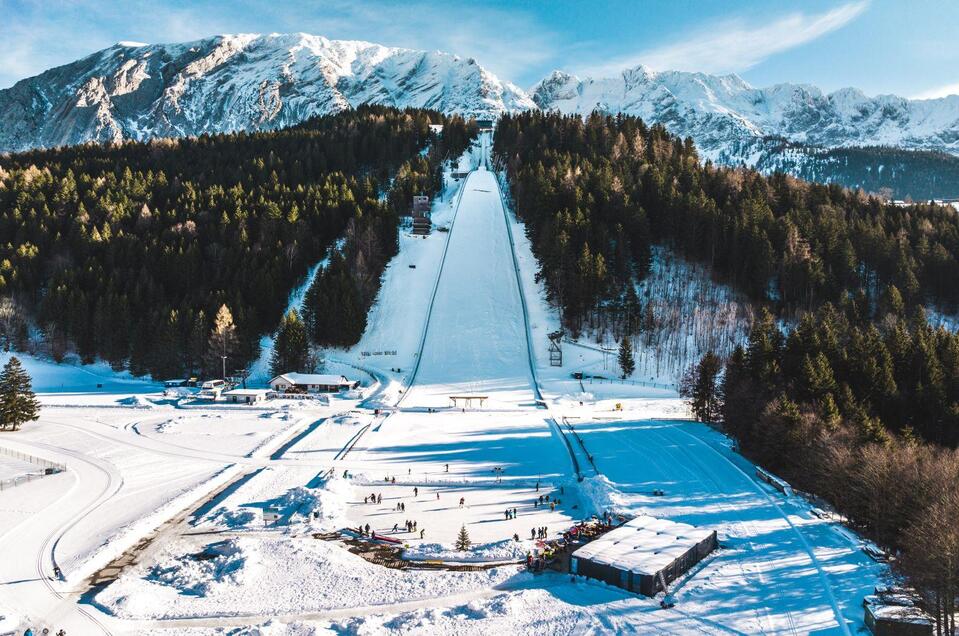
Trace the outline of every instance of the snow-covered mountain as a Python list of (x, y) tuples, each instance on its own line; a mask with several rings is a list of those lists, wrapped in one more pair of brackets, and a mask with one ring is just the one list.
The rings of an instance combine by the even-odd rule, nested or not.
[[(893, 146), (899, 176), (894, 189), (902, 196), (956, 196), (950, 181), (935, 185), (910, 181), (909, 175), (930, 170), (930, 156), (916, 164), (903, 150), (932, 150), (959, 156), (959, 95), (930, 100), (910, 100), (890, 95), (868, 97), (852, 87), (827, 94), (810, 85), (780, 84), (757, 90), (735, 75), (718, 76), (685, 72), (655, 72), (640, 66), (608, 79), (581, 79), (558, 70), (526, 92), (486, 71), (474, 60), (443, 53), (394, 48), (358, 41), (338, 41), (301, 33), (262, 35), (224, 35), (188, 43), (149, 45), (123, 42), (0, 91), (0, 152), (92, 141), (112, 141), (284, 127), (318, 115), (365, 103), (434, 108), (449, 113), (494, 117), (503, 112), (539, 108), (582, 114), (596, 110), (634, 114), (651, 123), (663, 123), (672, 133), (692, 137), (704, 156), (725, 164), (745, 163), (766, 170), (779, 168), (853, 186), (868, 183), (891, 185), (872, 177), (882, 171), (887, 159), (882, 153), (858, 154), (852, 164), (838, 171), (836, 157), (825, 163), (818, 151), (867, 146)], [(951, 157), (942, 157), (940, 168), (956, 171)]]
[(624, 71), (619, 77), (604, 79), (581, 79), (558, 70), (530, 89), (533, 101), (541, 108), (570, 113), (587, 114), (595, 110), (638, 115), (650, 123), (661, 123), (676, 134), (692, 137), (704, 155), (722, 160), (754, 164), (766, 149), (766, 139), (771, 138), (826, 148), (881, 145), (910, 149), (937, 150), (959, 155), (959, 95), (929, 100), (911, 100), (891, 95), (868, 97), (856, 89), (848, 88), (827, 94), (810, 85), (780, 84), (760, 89), (754, 88), (736, 75), (719, 76), (686, 72), (656, 72), (640, 66)]
[(283, 127), (319, 115), (370, 102), (404, 107), (424, 107), (470, 115), (494, 116), (504, 111), (536, 108), (525, 92), (508, 82), (503, 82), (471, 60), (444, 53), (391, 48), (361, 41), (338, 41), (301, 33), (262, 35), (226, 35), (180, 44), (155, 44), (121, 43), (64, 66), (54, 68), (0, 91), (0, 150), (11, 151), (90, 141), (111, 141)]

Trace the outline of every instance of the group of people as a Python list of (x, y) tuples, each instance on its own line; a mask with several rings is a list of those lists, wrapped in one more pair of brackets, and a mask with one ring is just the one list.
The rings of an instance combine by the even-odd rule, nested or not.
[(548, 534), (548, 528), (545, 526), (531, 529), (531, 539), (543, 539), (547, 538)]
[(377, 504), (382, 503), (382, 494), (375, 494), (375, 493), (364, 497), (364, 504), (368, 504), (370, 503)]
[(515, 519), (517, 515), (517, 509), (515, 508), (509, 509), (509, 508), (505, 510), (505, 519), (508, 520)]
[(541, 495), (536, 499), (534, 501), (534, 508), (538, 508), (539, 506), (548, 504), (551, 512), (555, 510), (556, 506), (560, 505), (561, 501), (559, 498), (554, 498), (551, 502), (550, 495), (546, 494), (547, 495)]
[[(27, 628), (24, 632), (24, 636), (34, 636), (36, 632), (34, 632), (32, 628)], [(44, 636), (51, 634), (50, 628), (43, 628), (39, 633)], [(66, 636), (66, 629), (61, 629), (56, 632), (55, 636)]]

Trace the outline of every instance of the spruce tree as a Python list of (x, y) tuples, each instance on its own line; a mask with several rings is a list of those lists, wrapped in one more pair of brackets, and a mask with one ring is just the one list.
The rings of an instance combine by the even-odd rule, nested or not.
[(277, 375), (288, 372), (302, 372), (307, 371), (309, 356), (309, 343), (305, 326), (295, 309), (291, 309), (284, 318), (276, 336), (271, 361), (271, 371), (273, 375)]
[(621, 340), (618, 355), (618, 361), (622, 374), (622, 378), (624, 379), (632, 375), (635, 370), (635, 364), (631, 339), (627, 333)]
[(698, 420), (706, 422), (714, 422), (720, 415), (719, 393), (716, 379), (721, 367), (721, 360), (709, 350), (696, 367), (695, 378), (691, 394), (691, 405)]
[(37, 420), (39, 416), (39, 404), (32, 390), (31, 379), (24, 369), (18, 358), (12, 355), (0, 374), (0, 426), (4, 430), (17, 430), (26, 422)]
[(218, 311), (215, 320), (214, 325), (209, 337), (207, 351), (207, 370), (213, 377), (218, 371), (223, 372), (223, 357), (229, 358), (236, 352), (239, 343), (232, 315), (227, 305), (223, 304)]
[(464, 551), (468, 550), (471, 546), (471, 541), (467, 530), (464, 525), (462, 525), (455, 543), (456, 550)]

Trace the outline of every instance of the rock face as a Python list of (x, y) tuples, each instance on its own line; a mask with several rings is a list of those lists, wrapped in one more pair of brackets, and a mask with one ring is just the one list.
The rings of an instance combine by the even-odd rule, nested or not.
[(307, 34), (271, 35), (224, 35), (188, 43), (148, 45), (121, 43), (77, 61), (24, 80), (0, 92), (0, 150), (11, 151), (93, 141), (100, 142), (279, 128), (319, 115), (366, 103), (429, 108), (468, 115), (495, 116), (502, 112), (536, 108), (526, 93), (511, 84), (501, 81), (471, 60), (443, 53), (391, 48), (359, 41), (335, 41)]
[(581, 79), (558, 70), (529, 90), (537, 107), (569, 113), (586, 114), (595, 110), (638, 115), (650, 123), (660, 123), (676, 134), (692, 137), (705, 156), (724, 161), (754, 165), (772, 141), (778, 148), (782, 141), (824, 148), (867, 146), (893, 146), (905, 149), (933, 150), (959, 154), (959, 95), (930, 100), (912, 100), (890, 95), (867, 97), (858, 89), (846, 88), (827, 95), (809, 85), (781, 84), (761, 89), (754, 88), (735, 75), (718, 76), (684, 72), (657, 72), (641, 66), (623, 72), (619, 77), (606, 79)]
[[(0, 91), (0, 152), (69, 144), (279, 128), (313, 117), (366, 103), (431, 108), (450, 113), (494, 118), (502, 113), (539, 108), (585, 115), (595, 110), (638, 115), (649, 123), (660, 123), (677, 135), (693, 137), (703, 157), (725, 164), (746, 164), (766, 171), (778, 169), (852, 186), (869, 184), (892, 188), (901, 196), (957, 196), (955, 156), (959, 156), (959, 96), (930, 100), (909, 100), (887, 94), (871, 98), (850, 87), (827, 95), (811, 85), (782, 84), (757, 90), (735, 75), (718, 76), (684, 72), (655, 72), (641, 65), (608, 79), (581, 79), (558, 70), (526, 92), (494, 76), (474, 61), (443, 53), (394, 48), (358, 41), (337, 41), (301, 34), (225, 35), (187, 43), (148, 45), (124, 42)], [(931, 171), (949, 178), (917, 181), (909, 174)], [(914, 158), (903, 151), (918, 150), (952, 154)], [(822, 150), (852, 149), (852, 154), (823, 156)], [(862, 146), (888, 146), (893, 150), (860, 152)], [(893, 165), (897, 176), (891, 181), (884, 170)]]

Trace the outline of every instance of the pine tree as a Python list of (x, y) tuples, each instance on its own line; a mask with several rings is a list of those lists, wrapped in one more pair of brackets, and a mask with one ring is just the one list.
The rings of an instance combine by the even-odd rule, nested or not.
[(713, 422), (719, 418), (721, 411), (721, 405), (719, 397), (719, 388), (716, 380), (721, 367), (721, 360), (711, 351), (705, 354), (699, 363), (692, 366), (683, 378), (680, 388), (680, 394), (690, 400), (690, 405), (698, 421)]
[(302, 372), (307, 371), (309, 356), (309, 345), (306, 328), (295, 309), (291, 309), (284, 318), (276, 336), (271, 361), (271, 371), (273, 375), (289, 372)]
[(622, 372), (622, 378), (624, 379), (632, 375), (635, 370), (635, 363), (631, 339), (627, 334), (621, 339), (618, 356), (619, 365)]
[(468, 550), (471, 546), (471, 541), (467, 530), (464, 525), (462, 525), (455, 543), (456, 550), (464, 551)]
[(16, 356), (12, 356), (0, 373), (0, 426), (4, 430), (10, 429), (17, 430), (26, 422), (37, 420), (39, 416), (39, 404), (32, 390), (31, 379)]
[(207, 369), (210, 374), (215, 376), (217, 371), (223, 372), (224, 363), (223, 357), (230, 358), (236, 351), (239, 344), (232, 315), (227, 305), (223, 304), (218, 311), (215, 320), (214, 325), (209, 337), (207, 351)]

